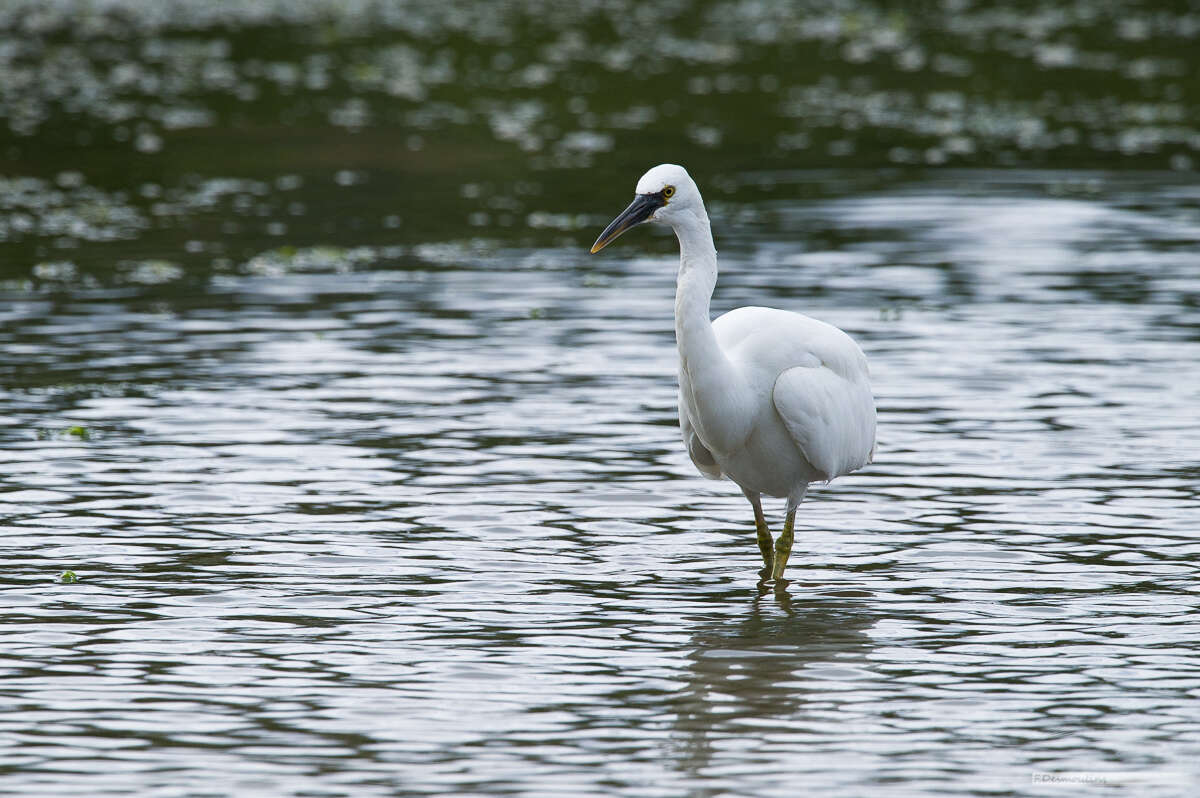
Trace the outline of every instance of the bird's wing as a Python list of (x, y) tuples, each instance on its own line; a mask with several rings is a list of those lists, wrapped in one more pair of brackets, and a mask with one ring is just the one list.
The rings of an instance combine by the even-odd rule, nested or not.
[(800, 366), (784, 370), (777, 379), (772, 392), (773, 403), (792, 438), (810, 464), (828, 480), (857, 469), (871, 461), (874, 453), (876, 414), (872, 394), (866, 379), (846, 378), (822, 363), (814, 366)]
[(703, 475), (711, 479), (722, 479), (722, 472), (711, 452), (700, 440), (692, 426), (681, 394), (679, 405), (679, 418), (682, 437), (692, 462)]

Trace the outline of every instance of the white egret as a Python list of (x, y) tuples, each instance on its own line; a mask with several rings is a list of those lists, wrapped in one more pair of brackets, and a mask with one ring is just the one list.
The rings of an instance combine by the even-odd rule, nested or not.
[[(683, 167), (664, 163), (649, 170), (638, 180), (634, 200), (601, 234), (590, 250), (594, 254), (631, 227), (648, 221), (672, 226), (681, 249), (675, 303), (675, 327), (679, 361), (679, 418), (683, 439), (692, 461), (703, 475), (714, 479), (727, 478), (740, 486), (753, 508), (759, 546), (764, 560), (763, 580), (781, 580), (792, 547), (795, 512), (811, 481), (827, 481), (866, 465), (874, 456), (876, 415), (865, 356), (856, 343), (840, 329), (800, 314), (763, 307), (741, 307), (710, 321), (710, 301), (717, 277), (717, 256), (707, 214), (698, 187)], [(785, 524), (778, 541), (773, 541), (762, 511), (761, 495), (787, 499)]]

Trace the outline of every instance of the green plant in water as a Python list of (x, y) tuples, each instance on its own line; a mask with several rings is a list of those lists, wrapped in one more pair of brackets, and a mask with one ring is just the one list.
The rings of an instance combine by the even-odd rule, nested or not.
[(36, 429), (36, 435), (38, 440), (52, 440), (64, 437), (69, 437), (84, 441), (90, 440), (92, 433), (88, 428), (80, 425), (77, 425), (65, 428), (57, 428), (41, 427)]
[(71, 570), (64, 570), (59, 578), (59, 583), (75, 583), (79, 581), (75, 572)]

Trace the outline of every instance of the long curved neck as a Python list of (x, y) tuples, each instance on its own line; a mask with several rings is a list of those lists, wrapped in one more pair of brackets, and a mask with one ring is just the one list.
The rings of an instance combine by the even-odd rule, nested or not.
[(718, 342), (710, 319), (710, 300), (717, 280), (717, 256), (707, 215), (702, 208), (696, 213), (687, 213), (674, 221), (673, 226), (680, 245), (680, 265), (678, 274), (675, 307), (675, 323), (677, 344), (680, 360), (681, 378), (685, 375), (695, 408), (707, 410), (717, 415), (709, 424), (704, 417), (690, 419), (701, 433), (702, 439), (708, 447), (727, 451), (741, 442), (746, 433), (733, 420), (739, 418), (738, 414), (728, 413), (731, 404), (740, 403), (742, 381)]
[(693, 354), (710, 353), (710, 349), (724, 357), (717, 345), (710, 318), (710, 300), (717, 280), (717, 258), (707, 214), (701, 208), (698, 213), (688, 213), (677, 219), (673, 227), (680, 245), (680, 263), (677, 281), (675, 312), (676, 335), (681, 358), (686, 361)]

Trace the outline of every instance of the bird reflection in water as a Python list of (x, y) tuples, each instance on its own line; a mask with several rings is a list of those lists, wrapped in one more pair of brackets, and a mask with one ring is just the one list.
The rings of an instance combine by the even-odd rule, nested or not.
[[(720, 753), (721, 740), (760, 740), (738, 754), (741, 759), (753, 754), (753, 746), (766, 745), (759, 738), (764, 727), (774, 726), (791, 729), (804, 724), (809, 714), (804, 671), (823, 664), (831, 668), (854, 668), (874, 644), (867, 632), (879, 619), (864, 601), (834, 598), (821, 605), (796, 607), (785, 587), (761, 591), (744, 619), (732, 625), (727, 617), (699, 630), (692, 636), (688, 681), (672, 702), (675, 710), (673, 752), (678, 768), (692, 776), (702, 776)], [(811, 717), (814, 724), (828, 723), (822, 708), (822, 718)]]

